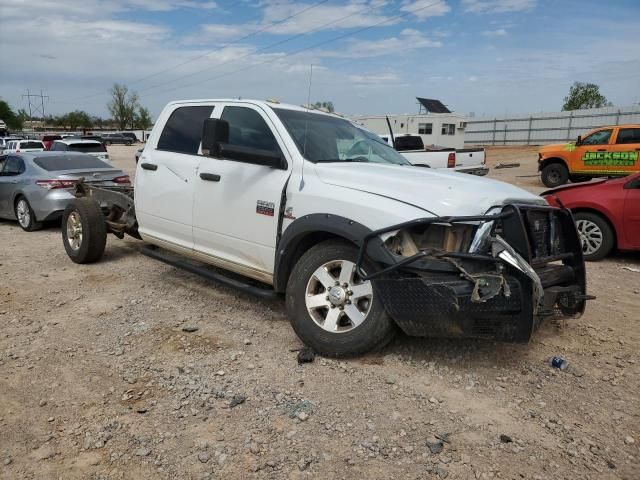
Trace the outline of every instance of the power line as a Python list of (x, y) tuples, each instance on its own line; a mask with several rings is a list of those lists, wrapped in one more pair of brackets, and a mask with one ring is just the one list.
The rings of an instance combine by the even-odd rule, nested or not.
[(339, 23), (349, 18), (379, 7), (379, 5), (369, 5), (363, 9), (353, 12), (336, 20), (331, 21), (314, 28), (314, 29), (301, 33), (292, 36), (267, 45), (244, 55), (219, 63), (210, 66), (200, 70), (154, 85), (142, 89), (140, 92), (143, 92), (181, 80), (195, 76), (206, 71), (226, 65), (230, 63), (238, 61), (256, 54), (257, 53), (292, 41), (305, 36), (315, 33), (335, 24)]
[[(439, 0), (420, 8), (397, 15), (363, 28), (337, 36), (327, 40), (290, 52), (275, 60), (279, 61), (298, 54), (348, 37), (353, 36), (392, 21), (400, 19), (438, 5), (442, 3), (442, 0)], [(153, 94), (161, 94), (197, 85), (214, 80), (259, 66), (268, 63), (272, 63), (272, 58), (267, 60), (225, 73), (187, 84), (156, 92)], [(143, 95), (140, 97), (146, 97), (150, 95)], [(396, 10), (398, 12), (402, 7)]]
[[(319, 6), (328, 2), (330, 0), (320, 0), (320, 1), (284, 18), (271, 23), (251, 33), (228, 42), (220, 46), (213, 50), (197, 55), (177, 64), (139, 78), (128, 83), (130, 84), (136, 84), (148, 79), (178, 68), (207, 56), (221, 49), (225, 48), (264, 32), (275, 26), (279, 25)], [(104, 90), (96, 93), (74, 99), (70, 99), (69, 101), (64, 100), (56, 103), (70, 103), (73, 101), (83, 100), (101, 95), (105, 93)]]

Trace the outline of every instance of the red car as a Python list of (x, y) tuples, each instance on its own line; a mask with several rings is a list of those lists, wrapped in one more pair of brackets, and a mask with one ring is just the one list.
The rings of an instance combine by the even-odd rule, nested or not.
[(57, 135), (43, 135), (41, 139), (45, 147), (45, 150), (50, 150), (52, 145), (55, 140), (61, 140), (63, 136)]
[(600, 179), (585, 183), (576, 183), (563, 186), (547, 191), (542, 194), (550, 205), (567, 207), (572, 210), (583, 248), (584, 258), (588, 260), (598, 260), (604, 257), (615, 247), (621, 250), (640, 250), (640, 173), (625, 177), (610, 180)]

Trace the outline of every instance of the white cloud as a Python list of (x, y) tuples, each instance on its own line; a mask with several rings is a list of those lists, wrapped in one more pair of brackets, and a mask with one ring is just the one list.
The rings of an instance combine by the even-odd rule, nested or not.
[(533, 9), (537, 5), (537, 0), (462, 0), (462, 4), (467, 12), (480, 13), (498, 13), (524, 11)]
[(428, 48), (438, 48), (443, 46), (442, 42), (431, 40), (419, 31), (414, 29), (407, 28), (401, 31), (399, 36), (390, 37), (377, 40), (352, 40), (345, 49), (328, 54), (325, 56), (334, 56), (358, 58), (384, 56), (394, 54), (404, 54), (414, 50)]
[(379, 86), (383, 84), (394, 84), (399, 83), (400, 79), (397, 74), (389, 72), (389, 73), (368, 74), (362, 75), (358, 74), (350, 75), (347, 77), (349, 81), (355, 84), (362, 85), (372, 85)]
[(406, 12), (411, 12), (418, 18), (423, 20), (430, 17), (442, 16), (451, 11), (451, 9), (445, 1), (437, 1), (437, 3), (433, 0), (418, 0), (412, 1), (406, 1), (400, 11)]
[(197, 32), (184, 38), (182, 43), (190, 45), (202, 45), (220, 42), (222, 43), (235, 41), (247, 35), (256, 30), (256, 26), (240, 25), (216, 24), (203, 24)]
[(496, 30), (486, 30), (481, 33), (485, 36), (492, 37), (496, 37), (507, 36), (508, 32), (504, 29), (498, 29)]
[[(385, 1), (375, 0), (353, 1), (344, 5), (326, 4), (311, 8), (312, 4), (300, 3), (267, 3), (264, 8), (261, 25), (267, 25), (281, 20), (307, 9), (309, 9), (293, 18), (268, 29), (268, 33), (286, 35), (304, 33), (319, 30), (331, 30), (370, 26), (384, 21), (387, 17), (379, 11), (385, 6)], [(394, 24), (391, 20), (388, 25)]]

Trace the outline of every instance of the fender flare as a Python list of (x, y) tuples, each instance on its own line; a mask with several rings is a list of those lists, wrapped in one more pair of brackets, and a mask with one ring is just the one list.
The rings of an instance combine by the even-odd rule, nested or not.
[(538, 164), (538, 171), (542, 171), (547, 165), (554, 163), (558, 163), (563, 164), (568, 171), (570, 171), (568, 164), (568, 162), (563, 158), (558, 156), (554, 156), (552, 157), (547, 157), (543, 159), (540, 160)]
[[(299, 256), (299, 247), (316, 236), (332, 238), (343, 238), (357, 246), (361, 246), (364, 237), (370, 233), (371, 229), (353, 220), (337, 215), (322, 213), (315, 213), (297, 219), (285, 229), (277, 245), (274, 270), (274, 289), (278, 292), (285, 292), (287, 282), (295, 261)], [(378, 237), (377, 241), (371, 241), (367, 249), (367, 256), (376, 262), (391, 263), (391, 256), (384, 246), (382, 241)], [(316, 242), (312, 242), (309, 247)]]

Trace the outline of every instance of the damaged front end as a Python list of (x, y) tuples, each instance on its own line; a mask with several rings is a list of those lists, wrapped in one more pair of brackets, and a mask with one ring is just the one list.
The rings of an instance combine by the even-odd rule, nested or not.
[[(361, 277), (375, 281), (387, 311), (400, 327), (409, 335), (450, 337), (459, 336), (494, 338), (502, 341), (527, 342), (544, 319), (551, 317), (574, 317), (583, 313), (587, 298), (582, 250), (570, 210), (538, 205), (509, 204), (493, 209), (481, 216), (423, 218), (375, 231), (366, 236), (361, 247), (357, 267)], [(387, 259), (378, 271), (364, 272), (361, 267), (366, 252), (370, 256)]]

